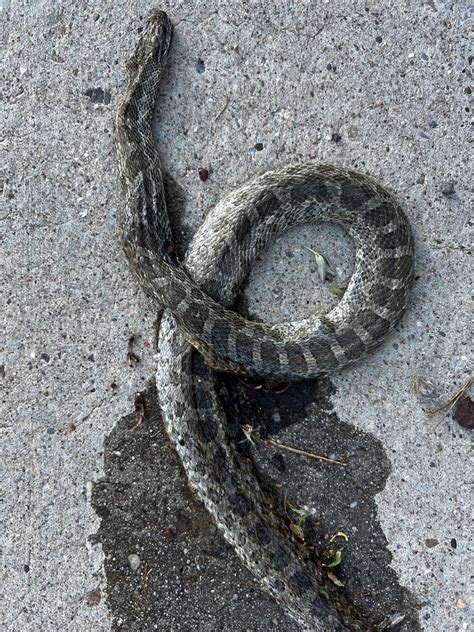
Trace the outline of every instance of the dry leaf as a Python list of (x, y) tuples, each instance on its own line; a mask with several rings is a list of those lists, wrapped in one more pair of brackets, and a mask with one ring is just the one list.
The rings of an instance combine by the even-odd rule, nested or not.
[(339, 578), (330, 571), (328, 571), (327, 574), (328, 578), (336, 585), (339, 587), (343, 587), (344, 585), (339, 579)]
[(305, 540), (304, 533), (300, 525), (293, 523), (289, 525), (289, 527), (292, 532), (299, 540), (303, 541)]

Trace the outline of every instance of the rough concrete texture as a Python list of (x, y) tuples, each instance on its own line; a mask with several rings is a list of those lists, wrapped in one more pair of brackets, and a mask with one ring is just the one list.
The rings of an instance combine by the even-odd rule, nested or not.
[[(153, 376), (155, 310), (132, 280), (115, 238), (115, 215), (121, 202), (113, 145), (113, 114), (125, 84), (124, 63), (153, 1), (3, 0), (2, 41), (5, 50), (2, 131), (3, 204), (1, 209), (4, 289), (2, 352), (5, 498), (4, 621), (5, 630), (218, 629), (228, 624), (235, 630), (294, 629), (220, 540), (189, 492), (170, 449), (162, 462), (148, 457), (166, 453), (163, 432), (145, 425), (158, 447), (144, 453), (145, 429), (127, 435), (124, 417), (133, 411), (135, 396)], [(156, 131), (164, 166), (171, 176), (172, 211), (181, 227), (177, 239), (182, 246), (220, 195), (265, 168), (309, 159), (351, 166), (372, 175), (394, 190), (411, 220), (417, 245), (417, 281), (407, 316), (391, 339), (370, 358), (336, 377), (327, 386), (326, 418), (312, 403), (290, 427), (274, 428), (276, 440), (316, 451), (347, 449), (347, 443), (319, 430), (334, 415), (366, 433), (369, 465), (378, 454), (383, 462), (375, 481), (377, 512), (364, 531), (355, 488), (349, 507), (334, 503), (353, 542), (366, 546), (374, 533), (374, 559), (385, 559), (379, 572), (387, 573), (384, 534), (398, 581), (421, 603), (420, 624), (424, 631), (467, 630), (473, 599), (468, 593), (468, 434), (448, 415), (428, 418), (423, 411), (444, 402), (467, 378), (472, 367), (468, 310), (469, 203), (468, 132), (471, 93), (466, 1), (254, 1), (164, 3), (176, 26), (171, 63), (161, 88)], [(326, 253), (344, 278), (350, 271), (350, 247), (342, 232), (313, 226), (287, 234), (254, 268), (241, 308), (263, 319), (289, 318), (337, 300), (320, 282), (308, 247)], [(132, 501), (142, 458), (148, 481), (170, 494), (166, 499), (149, 488), (146, 501), (162, 522), (136, 535), (137, 510)], [(282, 453), (297, 495), (317, 503), (322, 470)], [(125, 360), (130, 332), (139, 333), (135, 349), (141, 360), (132, 370)], [(130, 573), (123, 542), (142, 557), (137, 577)], [(107, 481), (125, 497), (111, 496), (121, 511), (112, 512), (102, 492)], [(115, 440), (121, 435), (127, 458), (112, 468)], [(341, 573), (357, 570), (350, 538)], [(90, 503), (91, 492), (104, 523), (92, 543), (88, 539), (101, 525)], [(199, 167), (212, 171), (206, 183), (198, 178)], [(162, 606), (149, 597), (158, 588)], [(341, 477), (334, 474), (333, 488), (341, 489)], [(145, 583), (144, 563), (153, 569)], [(154, 405), (150, 386), (145, 400)]]

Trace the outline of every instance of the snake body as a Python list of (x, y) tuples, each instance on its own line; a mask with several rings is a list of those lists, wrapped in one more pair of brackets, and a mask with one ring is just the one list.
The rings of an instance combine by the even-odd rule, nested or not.
[[(190, 483), (244, 563), (304, 630), (365, 630), (370, 629), (340, 590), (327, 580), (306, 549), (295, 539), (281, 519), (272, 512), (268, 496), (257, 484), (252, 463), (239, 452), (227, 436), (225, 414), (215, 387), (215, 369), (292, 381), (336, 372), (375, 348), (398, 323), (406, 307), (413, 276), (413, 240), (408, 220), (391, 194), (368, 177), (345, 168), (309, 163), (271, 170), (232, 192), (209, 213), (191, 242), (184, 261), (177, 261), (165, 199), (161, 168), (152, 131), (157, 89), (170, 50), (172, 25), (164, 12), (156, 10), (150, 17), (128, 62), (129, 84), (116, 116), (117, 151), (126, 200), (119, 218), (120, 239), (131, 268), (146, 293), (165, 309), (160, 326), (157, 384), (164, 423)], [(341, 302), (325, 316), (315, 315), (297, 322), (273, 325), (249, 321), (230, 309), (256, 255), (279, 234), (295, 224), (326, 221), (341, 223), (353, 238), (356, 248), (354, 272)]]

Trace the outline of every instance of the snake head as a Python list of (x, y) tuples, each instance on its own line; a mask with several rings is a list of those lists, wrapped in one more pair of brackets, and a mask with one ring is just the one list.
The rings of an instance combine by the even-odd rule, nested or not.
[(154, 10), (147, 20), (146, 25), (141, 33), (135, 49), (132, 55), (126, 65), (131, 78), (133, 78), (141, 68), (145, 67), (149, 60), (153, 59), (162, 64), (166, 62), (169, 52), (171, 43), (173, 26), (169, 18), (165, 12), (160, 10)]

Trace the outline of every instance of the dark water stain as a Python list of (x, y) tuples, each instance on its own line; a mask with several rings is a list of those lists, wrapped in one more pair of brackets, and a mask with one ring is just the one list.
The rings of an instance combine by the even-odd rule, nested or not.
[[(178, 459), (168, 443), (158, 408), (156, 388), (151, 384), (144, 393), (145, 415), (143, 422), (135, 431), (136, 415), (132, 414), (119, 421), (105, 441), (105, 477), (94, 488), (92, 503), (102, 522), (94, 540), (103, 544), (107, 582), (107, 603), (113, 618), (115, 630), (231, 630), (235, 631), (296, 630), (295, 625), (272, 599), (265, 595), (222, 538), (206, 512), (187, 487)], [(384, 486), (390, 471), (390, 464), (379, 441), (339, 420), (329, 399), (334, 388), (329, 380), (296, 384), (279, 393), (252, 388), (230, 376), (223, 376), (220, 390), (228, 411), (231, 433), (240, 442), (242, 424), (251, 424), (263, 439), (239, 445), (256, 460), (262, 484), (271, 486), (276, 482), (284, 499), (291, 499), (291, 505), (307, 505), (316, 509), (316, 514), (302, 523), (306, 541), (320, 555), (330, 547), (329, 536), (343, 530), (349, 537), (342, 554), (342, 564), (332, 569), (349, 597), (366, 615), (370, 621), (379, 621), (388, 613), (403, 612), (408, 616), (398, 630), (419, 630), (414, 599), (398, 582), (395, 572), (389, 567), (391, 556), (377, 518), (374, 497)], [(268, 446), (263, 440), (270, 436), (277, 441), (348, 461), (346, 467), (315, 461)], [(128, 558), (129, 554), (137, 554), (141, 561), (139, 568), (132, 572)]]

